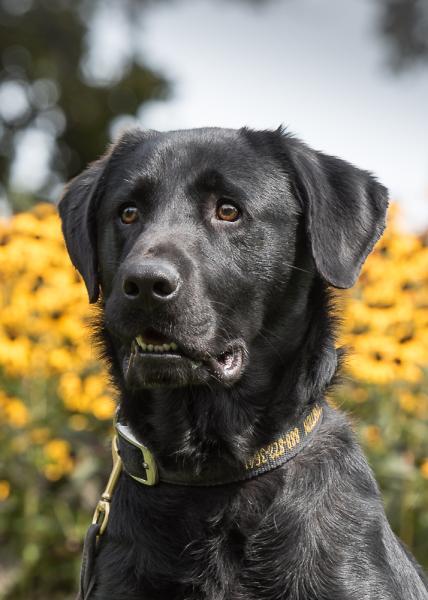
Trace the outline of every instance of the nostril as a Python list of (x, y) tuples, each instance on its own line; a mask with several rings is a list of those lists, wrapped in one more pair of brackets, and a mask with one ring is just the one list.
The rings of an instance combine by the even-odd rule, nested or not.
[(170, 296), (174, 293), (178, 286), (178, 282), (175, 280), (171, 280), (166, 278), (164, 279), (159, 279), (153, 283), (153, 291), (154, 295), (165, 298)]
[(140, 292), (138, 285), (133, 281), (131, 280), (126, 280), (124, 283), (123, 288), (124, 294), (128, 296), (134, 298), (138, 296)]

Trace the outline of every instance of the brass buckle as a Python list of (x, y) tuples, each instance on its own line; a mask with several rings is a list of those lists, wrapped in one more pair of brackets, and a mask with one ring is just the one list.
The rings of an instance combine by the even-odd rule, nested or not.
[(137, 440), (129, 427), (115, 419), (115, 427), (118, 434), (129, 443), (136, 447), (141, 451), (143, 460), (143, 466), (146, 471), (147, 479), (144, 479), (133, 475), (127, 471), (127, 474), (131, 476), (135, 480), (145, 485), (150, 486), (156, 485), (159, 480), (159, 475), (157, 465), (154, 456), (148, 448)]
[(95, 510), (93, 517), (92, 524), (100, 524), (99, 536), (103, 534), (107, 526), (109, 515), (112, 496), (122, 469), (122, 462), (118, 453), (117, 436), (115, 435), (112, 441), (112, 450), (113, 466), (105, 489), (103, 492)]

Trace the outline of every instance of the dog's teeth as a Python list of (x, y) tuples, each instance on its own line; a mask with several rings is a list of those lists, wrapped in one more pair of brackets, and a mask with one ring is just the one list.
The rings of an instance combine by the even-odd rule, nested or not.
[(135, 338), (135, 341), (141, 349), (145, 350), (146, 348), (146, 344), (145, 344), (141, 335), (140, 335)]
[(143, 339), (142, 335), (138, 335), (134, 340), (131, 345), (131, 350), (135, 352), (138, 346), (143, 352), (147, 352), (164, 353), (170, 351), (174, 351), (178, 348), (177, 344), (173, 342), (169, 343), (159, 344), (146, 344)]

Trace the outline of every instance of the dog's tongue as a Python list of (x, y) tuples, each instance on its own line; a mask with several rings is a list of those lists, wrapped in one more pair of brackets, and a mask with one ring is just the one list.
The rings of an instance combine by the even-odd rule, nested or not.
[(142, 336), (146, 344), (161, 345), (170, 343), (170, 341), (167, 337), (153, 329), (154, 328), (149, 327), (143, 331)]

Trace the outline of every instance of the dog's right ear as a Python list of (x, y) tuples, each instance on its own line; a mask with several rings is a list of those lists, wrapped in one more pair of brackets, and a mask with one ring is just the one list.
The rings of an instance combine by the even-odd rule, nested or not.
[(62, 229), (67, 249), (73, 264), (83, 277), (88, 293), (90, 303), (95, 303), (99, 296), (98, 264), (96, 246), (96, 228), (95, 217), (97, 201), (101, 194), (106, 163), (109, 157), (108, 153), (92, 164), (82, 173), (73, 179), (67, 186), (59, 205), (59, 212), (62, 222)]
[(62, 220), (62, 228), (67, 248), (72, 262), (83, 278), (88, 292), (90, 302), (95, 303), (99, 296), (99, 286), (96, 229), (96, 214), (99, 201), (104, 191), (106, 175), (109, 165), (126, 153), (131, 151), (144, 141), (156, 136), (158, 131), (134, 129), (125, 132), (107, 151), (100, 159), (94, 162), (82, 173), (69, 182), (59, 205), (59, 213)]

